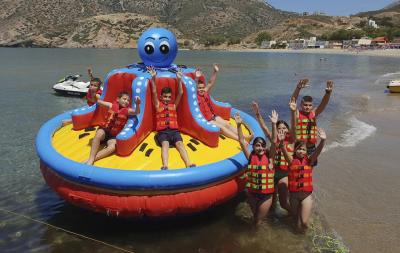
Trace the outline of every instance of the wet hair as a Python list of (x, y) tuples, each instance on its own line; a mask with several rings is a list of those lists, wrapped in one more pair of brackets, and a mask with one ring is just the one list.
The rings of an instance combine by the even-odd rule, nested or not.
[(126, 96), (130, 97), (128, 92), (122, 91), (124, 92), (120, 92), (118, 95), (118, 98), (120, 98), (124, 96)]
[(294, 151), (295, 151), (301, 146), (305, 146), (306, 144), (306, 142), (301, 140), (297, 140), (294, 145)]
[(172, 89), (169, 87), (164, 87), (163, 89), (162, 87), (161, 94), (161, 95), (165, 94), (172, 93)]
[(256, 137), (253, 142), (253, 147), (256, 143), (260, 142), (262, 146), (262, 147), (266, 148), (266, 140), (264, 138), (260, 137)]
[(97, 78), (95, 77), (91, 79), (91, 82), (96, 82), (99, 84), (99, 88), (102, 84), (102, 82), (100, 78)]
[(276, 124), (277, 128), (280, 124), (284, 124), (288, 130), (289, 128), (289, 126), (287, 122), (283, 120), (278, 120)]
[(310, 96), (307, 95), (302, 97), (302, 102), (313, 102), (313, 98)]

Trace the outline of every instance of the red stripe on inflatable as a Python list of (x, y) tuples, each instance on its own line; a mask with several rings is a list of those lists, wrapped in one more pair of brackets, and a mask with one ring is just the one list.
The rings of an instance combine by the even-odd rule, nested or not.
[(177, 193), (166, 195), (140, 196), (134, 195), (114, 194), (97, 190), (72, 183), (64, 179), (55, 173), (41, 161), (40, 166), (44, 178), (48, 185), (60, 195), (65, 200), (76, 206), (109, 215), (123, 217), (133, 217), (148, 216), (152, 217), (169, 216), (181, 214), (188, 214), (200, 212), (214, 206), (225, 202), (235, 196), (236, 194), (244, 189), (244, 183), (241, 179), (236, 178), (226, 182), (206, 188), (182, 193)]

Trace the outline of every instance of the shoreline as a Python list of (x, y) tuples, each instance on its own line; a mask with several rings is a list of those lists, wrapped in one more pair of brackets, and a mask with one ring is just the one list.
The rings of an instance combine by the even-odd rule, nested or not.
[(365, 56), (393, 57), (400, 58), (400, 49), (388, 49), (366, 50), (362, 50), (330, 49), (274, 49), (227, 49), (223, 51), (236, 52), (248, 52), (261, 53), (259, 52), (272, 53), (305, 54), (316, 54), (339, 55), (344, 55)]
[[(400, 49), (363, 49), (365, 50), (347, 49), (270, 49), (252, 48), (254, 49), (246, 48), (202, 48), (194, 49), (184, 48), (180, 48), (179, 51), (216, 51), (227, 52), (250, 53), (260, 53), (295, 54), (311, 54), (340, 55), (363, 56), (390, 57), (395, 58), (400, 58)], [(119, 49), (131, 49), (135, 50), (138, 48), (105, 48), (95, 47), (97, 48), (89, 47), (70, 48), (62, 47), (55, 47), (52, 49), (108, 49), (112, 50)], [(20, 48), (40, 49), (44, 48), (47, 49), (51, 49), (48, 47), (0, 47), (0, 48), (11, 48), (15, 49)]]

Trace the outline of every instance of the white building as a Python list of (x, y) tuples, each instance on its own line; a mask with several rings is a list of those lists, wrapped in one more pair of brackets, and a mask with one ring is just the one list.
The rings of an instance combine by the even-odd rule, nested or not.
[(376, 21), (375, 21), (371, 19), (372, 20), (368, 20), (368, 26), (371, 27), (375, 28), (376, 29), (380, 27), (376, 24)]
[(270, 41), (262, 41), (261, 46), (260, 44), (260, 48), (265, 49), (271, 49), (273, 45), (276, 45), (276, 41), (272, 41), (274, 40)]

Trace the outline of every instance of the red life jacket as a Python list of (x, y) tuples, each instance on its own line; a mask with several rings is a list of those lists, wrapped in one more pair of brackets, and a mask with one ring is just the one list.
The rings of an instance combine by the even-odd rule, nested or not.
[(292, 192), (312, 192), (313, 190), (312, 175), (312, 166), (310, 166), (310, 162), (308, 158), (306, 156), (304, 159), (294, 158), (290, 167), (289, 172), (289, 191)]
[(169, 128), (172, 129), (178, 129), (177, 113), (175, 107), (174, 103), (170, 103), (166, 105), (164, 103), (160, 103), (160, 108), (162, 108), (162, 110), (156, 112), (156, 130), (159, 131)]
[(308, 143), (316, 144), (317, 142), (317, 125), (316, 121), (315, 114), (312, 110), (308, 115), (304, 114), (301, 110), (299, 113), (296, 124), (296, 140), (300, 140), (304, 141)]
[[(91, 106), (95, 104), (96, 102), (95, 97), (92, 97), (89, 89), (86, 95), (86, 98), (88, 106)], [(99, 94), (100, 95), (102, 94), (102, 90), (100, 88), (96, 93), (95, 95)]]
[(206, 120), (208, 121), (212, 120), (215, 116), (215, 114), (211, 103), (211, 99), (209, 94), (207, 93), (209, 92), (205, 92), (203, 96), (197, 95), (200, 110)]
[[(286, 160), (282, 150), (279, 147), (279, 143), (277, 140), (276, 147), (276, 155), (274, 161), (274, 169), (277, 170), (287, 171), (288, 169), (288, 163)], [(288, 154), (290, 158), (293, 154), (293, 143), (292, 145), (289, 141), (289, 134), (286, 134), (285, 141), (284, 139), (284, 144), (288, 153)]]
[(104, 121), (100, 126), (110, 133), (112, 136), (116, 136), (124, 127), (127, 121), (128, 117), (128, 115), (129, 107), (124, 107), (120, 108), (119, 103), (116, 101), (112, 103), (112, 107), (110, 108), (105, 116), (105, 120)]
[(256, 154), (250, 154), (249, 162), (246, 173), (247, 177), (247, 181), (246, 186), (249, 192), (267, 194), (274, 192), (274, 176), (275, 172), (273, 168), (270, 168), (269, 159), (267, 154), (262, 155), (261, 160)]

